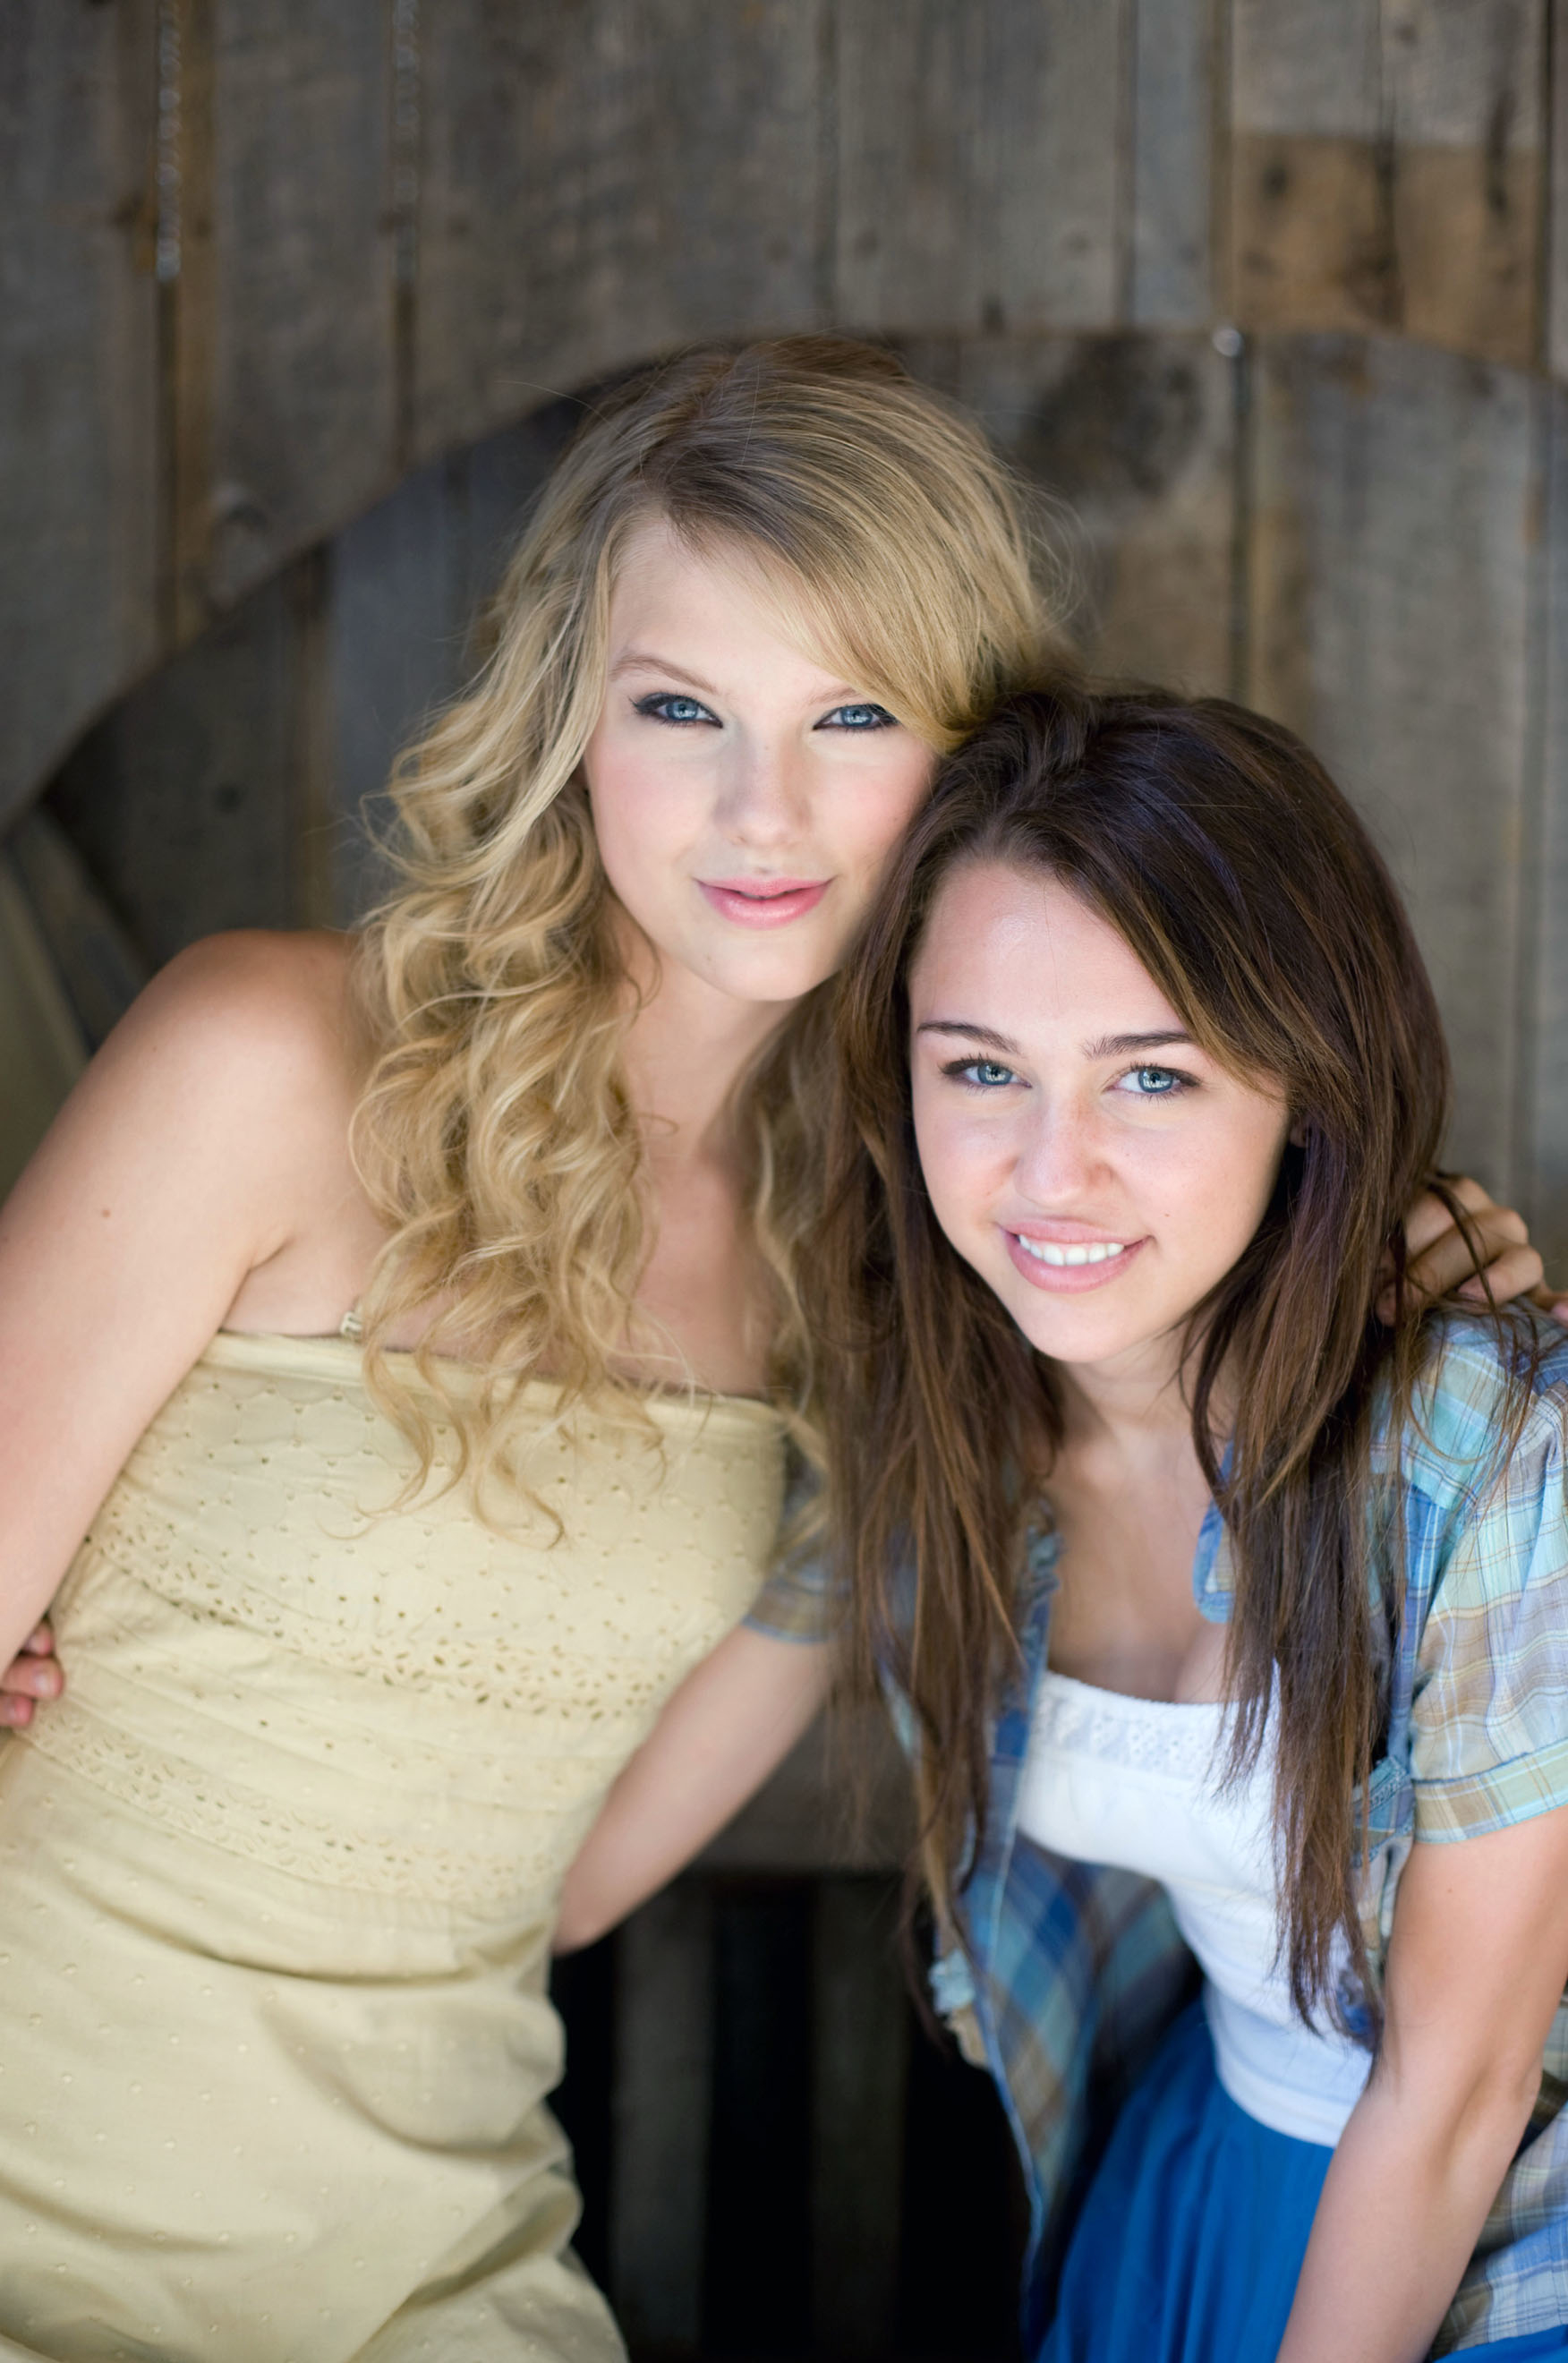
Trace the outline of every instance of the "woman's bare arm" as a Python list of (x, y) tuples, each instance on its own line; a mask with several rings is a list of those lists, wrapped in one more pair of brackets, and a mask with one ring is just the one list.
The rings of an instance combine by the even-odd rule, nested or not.
[(675, 1691), (648, 1739), (623, 1770), (566, 1880), (555, 1940), (557, 1951), (569, 1951), (594, 1941), (674, 1876), (746, 1803), (804, 1733), (827, 1694), (832, 1652), (827, 1645), (780, 1639), (744, 1625), (731, 1634)]
[(346, 1059), (339, 1045), (342, 953), (299, 938), (223, 937), (181, 957), (149, 987), (92, 1064), (0, 1215), (0, 1661), (22, 1653), (103, 1496), (139, 1434), (219, 1326), (251, 1271), (289, 1255), (304, 1230), (321, 1219), (323, 1167), (346, 1107)]
[(1568, 1807), (1484, 1836), (1416, 1847), (1400, 1880), (1387, 1961), (1385, 2032), (1372, 2078), (1342, 2137), (1325, 2182), (1278, 2363), (1416, 2363), (1427, 2354), (1529, 2118), (1540, 2086), (1544, 2045), (1568, 1976)]

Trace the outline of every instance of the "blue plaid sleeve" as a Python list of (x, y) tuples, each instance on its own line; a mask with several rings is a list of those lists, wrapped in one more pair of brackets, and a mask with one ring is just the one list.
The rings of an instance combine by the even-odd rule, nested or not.
[(808, 1517), (821, 1483), (815, 1473), (796, 1455), (786, 1489), (781, 1518), (779, 1550), (774, 1565), (744, 1623), (750, 1628), (771, 1637), (803, 1643), (823, 1643), (835, 1639), (843, 1622), (845, 1595), (832, 1572), (824, 1543), (798, 1540), (796, 1532), (801, 1520)]
[(1538, 1382), (1527, 1422), (1499, 1471), (1496, 1449), (1502, 1403), (1496, 1355), (1479, 1348), (1446, 1356), (1422, 1441), (1436, 1449), (1429, 1470), (1414, 1468), (1415, 1484), (1445, 1467), (1451, 1497), (1442, 1504), (1446, 1532), (1420, 1643), (1410, 1725), (1410, 1765), (1418, 1839), (1450, 1842), (1490, 1832), (1568, 1803), (1568, 1474), (1565, 1470), (1564, 1417), (1568, 1408), (1568, 1353), (1552, 1351)]

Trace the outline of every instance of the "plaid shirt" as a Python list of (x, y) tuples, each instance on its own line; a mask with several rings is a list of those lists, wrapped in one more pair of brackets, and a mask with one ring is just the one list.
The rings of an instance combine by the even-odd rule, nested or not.
[[(1374, 1977), (1381, 1977), (1401, 1872), (1416, 1839), (1446, 1843), (1490, 1832), (1568, 1803), (1568, 1478), (1564, 1459), (1568, 1339), (1549, 1345), (1524, 1428), (1500, 1473), (1496, 1461), (1502, 1372), (1489, 1332), (1476, 1321), (1447, 1323), (1411, 1426), (1379, 1446), (1375, 1470), (1403, 1499), (1406, 1601), (1391, 1670), (1387, 1742), (1369, 1781), (1369, 1845), (1361, 1873), (1362, 1920)], [(1053, 1858), (1017, 1833), (1018, 1794), (1039, 1676), (1046, 1662), (1056, 1544), (1048, 1535), (1031, 1542), (1019, 1597), (1021, 1670), (998, 1703), (987, 1834), (960, 1903), (960, 1940), (933, 1968), (933, 1993), (967, 2054), (991, 2069), (1023, 2162), (1032, 2227), (1025, 2300), (1025, 2354), (1042, 2336), (1059, 2246), (1114, 2113), (1196, 1982), (1162, 1888), (1134, 1874)], [(1548, 2036), (1540, 2099), (1433, 2348), (1436, 2355), (1568, 2324), (1568, 2001)], [(820, 1638), (827, 1615), (821, 1570), (800, 1566), (772, 1579), (753, 1614), (761, 1629)], [(1194, 1596), (1206, 1617), (1226, 1620), (1233, 1584), (1225, 1536), (1211, 1508), (1194, 1562)]]

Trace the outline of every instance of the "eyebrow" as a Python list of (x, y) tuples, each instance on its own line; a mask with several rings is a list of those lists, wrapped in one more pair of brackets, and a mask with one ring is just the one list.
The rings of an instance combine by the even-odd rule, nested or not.
[(679, 665), (650, 652), (629, 650), (619, 659), (612, 670), (615, 675), (630, 670), (641, 670), (678, 677), (710, 698), (720, 694), (699, 676)]
[[(1196, 1047), (1192, 1037), (1182, 1029), (1133, 1033), (1103, 1037), (1084, 1045), (1084, 1056), (1090, 1060), (1099, 1060), (1172, 1046)], [(933, 1020), (922, 1023), (916, 1033), (963, 1037), (1010, 1056), (1018, 1055), (1019, 1046), (1009, 1037), (990, 1028), (967, 1021)]]
[(994, 1030), (967, 1021), (933, 1020), (924, 1022), (916, 1028), (917, 1035), (932, 1034), (958, 1037), (983, 1043), (988, 1047), (1010, 1055), (1016, 1055), (1018, 1046), (1008, 1037)]
[(1144, 1033), (1134, 1033), (1104, 1037), (1084, 1046), (1085, 1055), (1089, 1059), (1103, 1059), (1161, 1048), (1181, 1046), (1197, 1047), (1192, 1037), (1183, 1028)]
[[(638, 670), (678, 678), (706, 696), (718, 699), (723, 693), (683, 666), (651, 652), (633, 649), (624, 653), (610, 670), (613, 679), (628, 671)], [(823, 691), (812, 704), (854, 698), (856, 694), (852, 685), (841, 682)]]

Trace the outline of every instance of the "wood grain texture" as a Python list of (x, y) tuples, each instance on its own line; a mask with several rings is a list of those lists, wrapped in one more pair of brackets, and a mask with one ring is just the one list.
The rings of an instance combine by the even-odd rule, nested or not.
[(1558, 379), (1568, 380), (1568, 0), (1551, 0), (1549, 124), (1549, 194), (1547, 274), (1547, 363)]
[(215, 0), (161, 0), (158, 19), (158, 239), (161, 499), (160, 632), (166, 649), (187, 642), (204, 629), (215, 612), (213, 576), (216, 522), (213, 438), (215, 324), (219, 300), (214, 197)]
[(718, 10), (695, 0), (570, 0), (549, 10), (502, 11), (480, 0), (452, 0), (424, 21), (421, 79), (425, 124), (419, 221), (416, 413), (419, 451), (430, 456), (618, 368), (704, 335), (739, 336), (810, 326), (816, 316), (820, 0), (756, 0)]
[(1236, 130), (1245, 133), (1375, 139), (1380, 128), (1380, 0), (1231, 0), (1231, 110)]
[(148, 980), (148, 972), (73, 845), (50, 812), (35, 805), (21, 819), (6, 839), (6, 851), (17, 880), (27, 898), (70, 1006), (80, 1038), (89, 1051), (98, 1048)]
[(1526, 1210), (1552, 1280), (1568, 1285), (1568, 390), (1553, 387), (1547, 398), (1548, 470), (1541, 594), (1539, 766), (1540, 805), (1533, 838), (1529, 915), (1535, 928), (1534, 957), (1527, 980), (1528, 1135), (1524, 1178)]
[[(1078, 589), (1073, 628), (1089, 660), (1099, 670), (1167, 681), (1200, 692), (1224, 692), (1230, 684), (1231, 571), (1234, 532), (1234, 363), (1220, 357), (1207, 336), (1145, 335), (964, 340), (955, 350), (953, 391), (977, 412), (1002, 449), (1042, 487), (1054, 505), (1049, 524), (1070, 563)], [(915, 347), (911, 358), (935, 365)]]
[(215, 0), (212, 105), (214, 294), (209, 539), (211, 600), (221, 609), (308, 544), (344, 524), (393, 481), (387, 21), (384, 9), (328, 0)]
[(300, 907), (300, 836), (310, 815), (301, 804), (300, 730), (308, 698), (299, 632), (299, 605), (288, 576), (278, 577), (120, 704), (75, 749), (53, 785), (48, 806), (75, 845), (142, 960), (155, 968), (198, 937), (233, 926), (297, 926), (308, 914)]
[(11, 856), (0, 848), (0, 1067), (6, 1075), (6, 1091), (0, 1098), (0, 1194), (8, 1193), (85, 1063), (87, 1051), (29, 899)]
[(1399, 328), (1428, 342), (1524, 368), (1537, 358), (1543, 200), (1544, 0), (1240, 0), (1235, 15), (1232, 260), (1238, 316), (1252, 327)]
[(1301, 730), (1367, 816), (1405, 891), (1450, 1033), (1458, 1088), (1450, 1158), (1504, 1193), (1518, 1186), (1514, 1148), (1519, 1082), (1517, 1024), (1521, 846), (1529, 800), (1531, 550), (1539, 528), (1538, 384), (1525, 376), (1376, 338), (1325, 337), (1264, 340), (1258, 365), (1251, 496), (1251, 700)]
[(153, 659), (157, 643), (157, 475), (156, 336), (149, 183), (155, 84), (149, 0), (126, 0), (114, 10), (51, 0), (15, 0), (0, 13), (0, 198), (7, 228), (0, 250), (0, 825), (59, 759), (82, 724)]
[(1385, 109), (1397, 156), (1393, 201), (1394, 233), (1402, 293), (1400, 325), (1413, 338), (1526, 369), (1538, 360), (1540, 274), (1543, 227), (1546, 0), (1384, 0), (1382, 58)]
[(1219, 61), (1221, 51), (1217, 0), (1134, 0), (1131, 153), (1132, 201), (1131, 253), (1124, 314), (1132, 324), (1160, 327), (1202, 327), (1213, 315), (1212, 261)]
[(856, 327), (891, 332), (1110, 326), (1119, 315), (1131, 228), (1128, 150), (1130, 0), (1099, 0), (1096, 6), (1021, 5), (1020, 0), (975, 0), (958, 9), (941, 0), (841, 0), (837, 13), (835, 297), (838, 318)]

